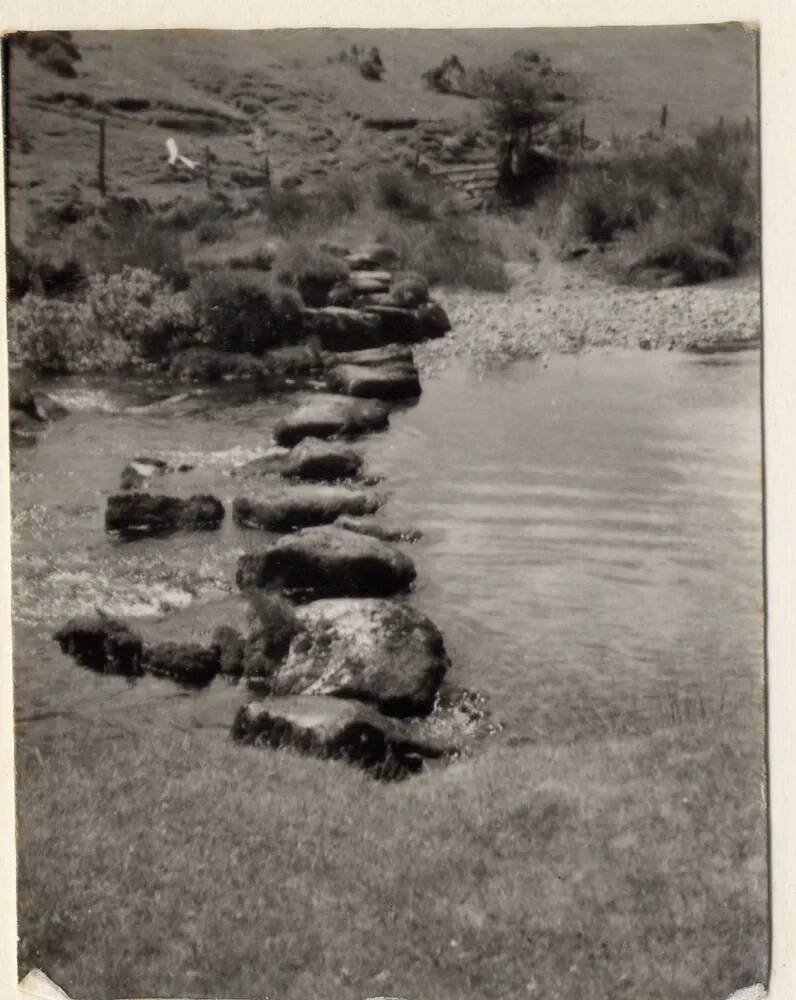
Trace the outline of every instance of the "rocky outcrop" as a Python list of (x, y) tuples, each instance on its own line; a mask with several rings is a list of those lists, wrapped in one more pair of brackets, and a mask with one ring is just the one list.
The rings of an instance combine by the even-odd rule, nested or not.
[(260, 553), (243, 555), (239, 558), (236, 580), (242, 590), (279, 586), (302, 597), (385, 596), (409, 589), (417, 574), (411, 559), (394, 546), (371, 537), (334, 527), (315, 527), (280, 539)]
[(360, 534), (367, 535), (386, 542), (414, 542), (422, 538), (422, 531), (404, 526), (396, 526), (387, 524), (373, 517), (341, 515), (334, 521), (334, 526)]
[(255, 500), (247, 498), (236, 498), (233, 503), (233, 518), (237, 525), (275, 532), (286, 532), (315, 525), (329, 524), (342, 514), (359, 515), (372, 513), (382, 505), (384, 499), (370, 492), (352, 490), (343, 486), (321, 485), (296, 485)]
[(102, 614), (73, 617), (54, 633), (53, 637), (59, 644), (62, 652), (72, 657), (82, 665), (103, 673), (136, 676), (143, 674), (142, 659), (143, 643), (141, 637), (122, 622)]
[(432, 621), (408, 605), (382, 599), (348, 599), (319, 600), (298, 610), (297, 615), (302, 628), (292, 640), (287, 656), (270, 679), (271, 692), (276, 695), (314, 694), (356, 699), (377, 705), (384, 714), (403, 717), (429, 714), (448, 666), (443, 637)]
[(329, 370), (326, 379), (328, 388), (332, 391), (356, 397), (389, 400), (419, 397), (421, 390), (418, 372), (414, 366), (402, 363), (381, 367), (376, 367), (347, 364), (339, 365)]
[(11, 444), (16, 447), (35, 444), (37, 434), (44, 430), (49, 423), (63, 418), (68, 415), (68, 410), (49, 395), (35, 390), (33, 376), (24, 368), (9, 369), (8, 378), (9, 400), (9, 420), (11, 435)]
[(202, 687), (210, 683), (219, 671), (219, 659), (215, 648), (206, 648), (194, 643), (183, 643), (166, 642), (145, 647), (142, 660), (143, 670), (157, 676), (166, 677), (186, 685)]
[(386, 718), (370, 706), (355, 701), (316, 696), (297, 696), (262, 700), (240, 707), (233, 724), (232, 733), (234, 740), (245, 744), (267, 746), (275, 748), (288, 747), (309, 755), (324, 758), (339, 758), (361, 767), (380, 778), (400, 778), (421, 770), (425, 760), (440, 757), (444, 752), (443, 748), (415, 740), (407, 726)]
[(224, 516), (224, 506), (215, 498), (209, 495), (196, 495), (186, 499), (145, 493), (114, 494), (108, 498), (105, 517), (105, 530), (129, 537), (139, 537), (148, 535), (169, 533), (178, 530), (212, 530), (218, 528)]
[(274, 429), (274, 440), (280, 445), (291, 447), (307, 437), (326, 439), (333, 437), (353, 437), (366, 432), (386, 428), (389, 421), (389, 407), (374, 401), (355, 400), (345, 396), (335, 395), (322, 395), (300, 407), (292, 413), (278, 421)]

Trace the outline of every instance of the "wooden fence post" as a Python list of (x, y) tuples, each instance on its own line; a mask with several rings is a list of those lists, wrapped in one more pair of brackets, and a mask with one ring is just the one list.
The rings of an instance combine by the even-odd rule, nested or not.
[(263, 181), (263, 187), (266, 189), (270, 189), (271, 185), (271, 174), (270, 161), (268, 155), (264, 158)]
[(105, 119), (101, 118), (99, 125), (99, 145), (98, 168), (98, 187), (100, 194), (104, 197), (106, 193), (105, 168), (105, 159), (106, 137)]
[(581, 150), (584, 149), (585, 143), (585, 118), (581, 118), (580, 122), (579, 133), (579, 145)]
[(211, 166), (211, 159), (209, 146), (205, 146), (204, 152), (205, 168), (205, 178), (208, 191), (210, 190), (212, 185)]
[(664, 103), (661, 110), (660, 123), (660, 128), (665, 130), (667, 126), (668, 116), (668, 105)]

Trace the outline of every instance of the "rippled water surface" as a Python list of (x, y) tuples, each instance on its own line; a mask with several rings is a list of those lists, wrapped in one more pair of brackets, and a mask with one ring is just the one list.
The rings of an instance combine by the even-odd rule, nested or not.
[[(420, 528), (424, 539), (408, 548), (419, 569), (414, 601), (440, 625), (453, 660), (452, 679), (486, 693), (508, 740), (569, 739), (583, 733), (661, 722), (679, 713), (717, 711), (728, 700), (748, 699), (758, 705), (762, 688), (762, 575), (759, 356), (752, 353), (701, 358), (680, 354), (594, 354), (513, 365), (480, 375), (462, 362), (425, 381), (420, 404), (393, 413), (390, 430), (362, 441), (368, 472), (384, 476), (385, 517)], [(213, 492), (228, 505), (236, 494), (256, 495), (257, 485), (232, 480), (229, 469), (267, 449), (274, 421), (307, 392), (273, 392), (267, 399), (229, 389), (198, 392), (152, 384), (66, 380), (52, 390), (73, 410), (33, 448), (17, 453), (12, 481), (14, 515), (17, 718), (21, 737), (43, 720), (89, 718), (110, 728), (145, 726), (154, 713), (181, 709), (187, 724), (227, 725), (240, 694), (220, 683), (195, 696), (149, 678), (131, 687), (123, 679), (98, 677), (72, 666), (48, 637), (54, 625), (72, 613), (98, 607), (132, 617), (152, 636), (207, 639), (217, 623), (241, 620), (242, 609), (233, 584), (236, 558), (264, 539), (225, 520), (222, 530), (125, 544), (103, 534), (104, 497), (117, 490), (121, 468), (142, 453), (195, 467), (157, 481), (169, 493)]]

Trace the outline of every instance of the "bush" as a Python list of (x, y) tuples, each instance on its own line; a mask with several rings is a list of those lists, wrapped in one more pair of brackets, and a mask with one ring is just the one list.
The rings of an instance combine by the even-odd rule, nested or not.
[(120, 274), (107, 277), (97, 274), (91, 277), (85, 294), (76, 300), (50, 299), (29, 293), (9, 310), (9, 352), (15, 362), (25, 364), (41, 372), (60, 373), (119, 370), (156, 358), (172, 349), (191, 330), (191, 313), (184, 293), (174, 293), (156, 276), (143, 270), (126, 268)]
[(429, 284), (441, 284), (453, 287), (466, 287), (486, 291), (505, 291), (511, 284), (505, 268), (503, 251), (499, 242), (481, 221), (470, 217), (449, 216), (430, 225), (392, 223), (381, 227), (377, 234), (377, 239), (397, 249), (402, 267), (424, 276)]
[(572, 170), (547, 198), (555, 207), (555, 227), (562, 244), (575, 238), (601, 243), (611, 241), (624, 231), (630, 236), (634, 259), (630, 270), (638, 270), (640, 253), (670, 261), (673, 268), (693, 276), (687, 280), (705, 280), (729, 265), (733, 271), (757, 256), (759, 245), (759, 208), (757, 155), (753, 140), (743, 128), (720, 125), (703, 131), (692, 144), (674, 146), (660, 150), (625, 146), (610, 164), (588, 165)]
[(189, 294), (196, 318), (202, 330), (200, 340), (207, 345), (222, 350), (257, 354), (270, 347), (283, 342), (300, 329), (302, 324), (301, 302), (295, 291), (280, 285), (262, 272), (230, 269), (202, 272), (193, 282)]
[(441, 200), (441, 193), (437, 187), (429, 181), (397, 169), (379, 170), (374, 177), (374, 199), (377, 206), (384, 208), (405, 218), (421, 221), (431, 220), (437, 215)]
[(297, 288), (306, 305), (317, 307), (324, 305), (329, 291), (334, 285), (348, 278), (349, 268), (343, 259), (328, 252), (317, 249), (315, 245), (303, 240), (297, 240), (289, 243), (281, 250), (275, 263), (275, 271), (277, 279), (284, 284)]
[(669, 241), (656, 244), (645, 251), (630, 265), (628, 272), (630, 276), (644, 276), (644, 272), (661, 271), (679, 276), (683, 283), (690, 284), (703, 282), (732, 274), (735, 268), (730, 257), (715, 249), (690, 242), (687, 238), (676, 238)]

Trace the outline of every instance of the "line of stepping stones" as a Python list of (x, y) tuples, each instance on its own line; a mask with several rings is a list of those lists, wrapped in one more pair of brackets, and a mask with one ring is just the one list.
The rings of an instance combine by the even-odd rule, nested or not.
[[(90, 668), (137, 677), (146, 672), (202, 687), (219, 674), (244, 679), (258, 697), (239, 709), (232, 727), (233, 738), (242, 743), (294, 748), (316, 756), (344, 758), (383, 778), (399, 778), (422, 769), (426, 760), (459, 754), (462, 736), (486, 724), (479, 697), (468, 692), (446, 697), (440, 690), (450, 663), (441, 633), (430, 619), (395, 597), (410, 590), (417, 574), (412, 559), (394, 543), (415, 541), (420, 532), (373, 518), (386, 498), (369, 488), (375, 483), (363, 475), (362, 457), (350, 440), (388, 427), (391, 403), (416, 401), (422, 390), (410, 348), (394, 344), (325, 355), (327, 393), (320, 394), (280, 420), (274, 428), (275, 449), (231, 473), (241, 483), (279, 476), (285, 485), (233, 499), (232, 516), (237, 525), (282, 535), (260, 551), (239, 556), (235, 583), (252, 601), (252, 624), (247, 637), (226, 625), (216, 630), (211, 645), (164, 643), (149, 645), (127, 625), (101, 614), (72, 619), (54, 634), (63, 651)], [(130, 538), (181, 530), (211, 530), (219, 526), (226, 512), (213, 496), (199, 495), (184, 499), (146, 492), (123, 492), (107, 498), (106, 530)], [(171, 470), (162, 462), (141, 457), (123, 471), (122, 486), (133, 489)]]

